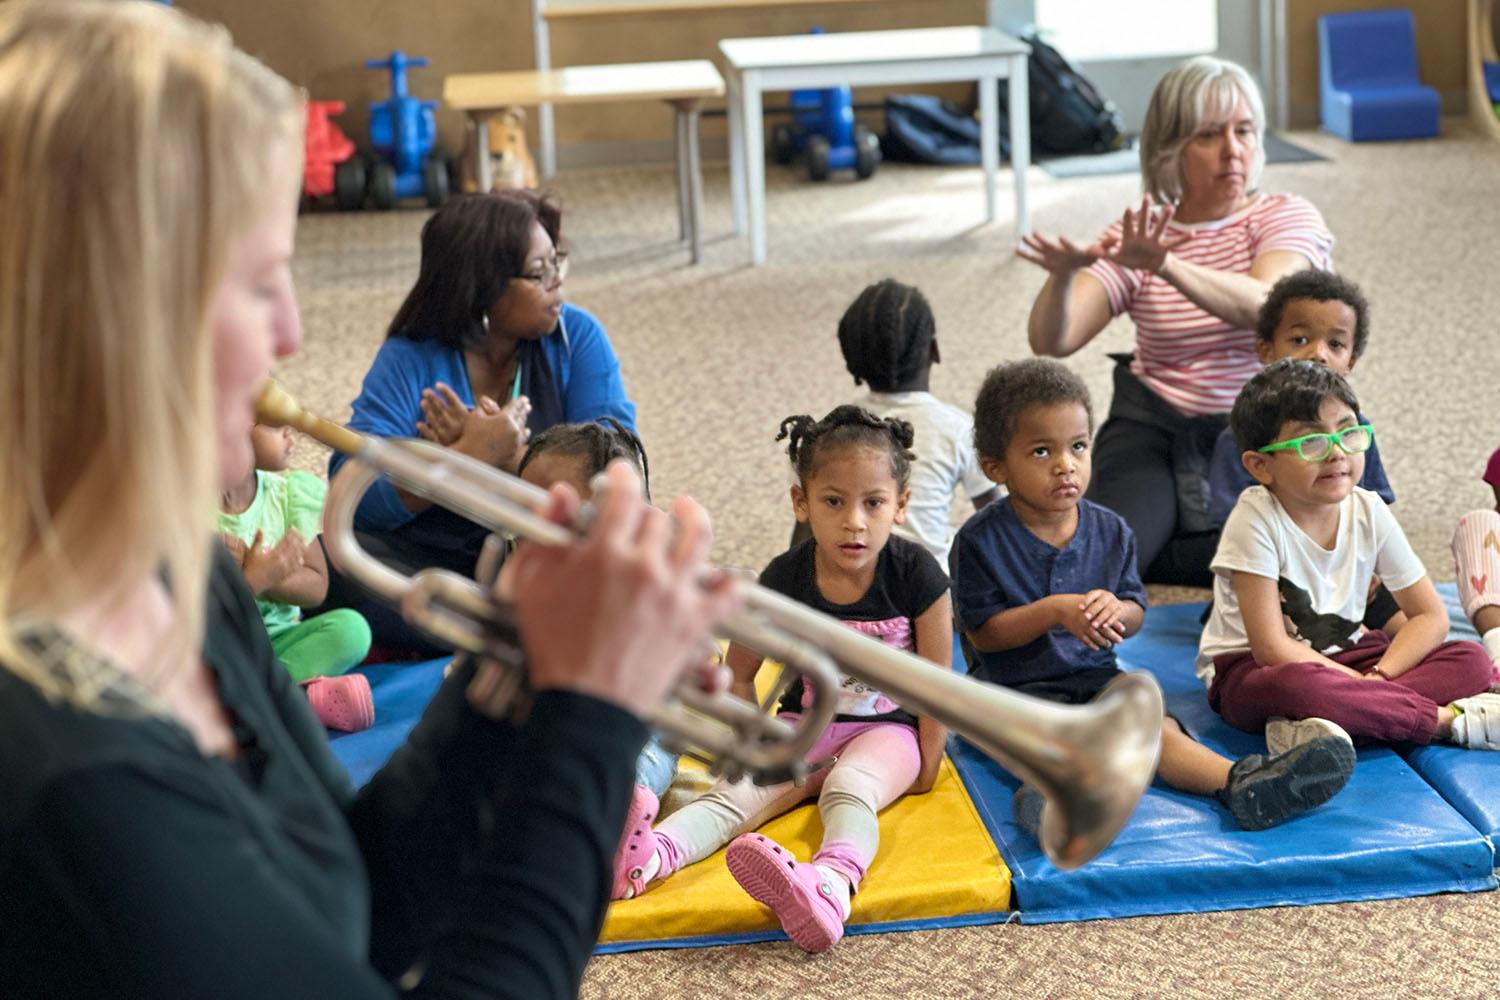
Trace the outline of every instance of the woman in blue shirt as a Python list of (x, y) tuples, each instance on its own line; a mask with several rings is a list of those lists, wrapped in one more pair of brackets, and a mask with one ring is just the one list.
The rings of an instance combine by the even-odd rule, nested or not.
[[(382, 437), (425, 437), (498, 468), (513, 472), (529, 436), (561, 422), (590, 422), (609, 415), (634, 431), (636, 409), (625, 393), (618, 360), (603, 328), (591, 313), (562, 300), (567, 257), (559, 248), (562, 213), (556, 200), (536, 192), (510, 191), (454, 199), (436, 212), (423, 227), (420, 273), (396, 316), (353, 404), (352, 429)], [(360, 541), (374, 554), (406, 573), (433, 566), (472, 576), (486, 529), (382, 481), (366, 494), (354, 519)], [(372, 600), (333, 571), (327, 607), (354, 606), (369, 618), (375, 643), (391, 652), (427, 655), (438, 651), (387, 607)], [(336, 453), (330, 461), (330, 477), (337, 472), (345, 457)]]

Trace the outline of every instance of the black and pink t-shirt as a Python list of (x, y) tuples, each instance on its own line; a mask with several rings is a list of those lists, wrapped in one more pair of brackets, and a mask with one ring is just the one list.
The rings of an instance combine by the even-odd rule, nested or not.
[[(815, 582), (814, 540), (807, 540), (772, 560), (759, 577), (761, 585), (842, 621), (845, 625), (894, 647), (915, 653), (915, 620), (947, 591), (950, 583), (935, 558), (923, 546), (892, 535), (878, 558), (874, 580), (864, 595), (852, 604), (836, 604), (824, 599)], [(916, 719), (883, 693), (845, 675), (840, 693), (836, 722), (896, 721), (915, 726)], [(811, 696), (800, 679), (783, 696), (777, 711), (796, 712), (807, 704)]]

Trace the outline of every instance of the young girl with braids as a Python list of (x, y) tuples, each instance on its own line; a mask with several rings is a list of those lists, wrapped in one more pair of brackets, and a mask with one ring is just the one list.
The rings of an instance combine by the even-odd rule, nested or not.
[[(835, 761), (799, 787), (789, 782), (761, 788), (750, 781), (723, 782), (652, 829), (656, 798), (639, 788), (626, 820), (625, 841), (616, 863), (613, 898), (637, 896), (649, 883), (706, 858), (727, 843), (726, 862), (733, 877), (754, 898), (771, 909), (792, 941), (810, 953), (822, 952), (841, 939), (851, 900), (875, 857), (879, 836), (877, 813), (905, 793), (929, 791), (936, 779), (947, 731), (933, 719), (913, 717), (880, 692), (846, 676), (838, 696), (838, 713), (807, 759)], [(811, 537), (773, 560), (759, 577), (762, 585), (843, 620), (851, 628), (950, 668), (951, 618), (947, 578), (929, 551), (891, 533), (906, 517), (913, 431), (906, 421), (880, 418), (856, 406), (840, 406), (818, 422), (806, 415), (786, 418), (777, 439), (790, 438), (788, 452), (798, 476), (790, 494), (797, 520), (811, 526)], [(812, 796), (817, 796), (825, 834), (811, 862), (796, 861), (785, 848), (753, 830)], [(739, 695), (750, 698), (761, 656), (732, 644), (727, 657)], [(800, 680), (792, 685), (777, 708), (783, 716), (797, 716), (811, 696)]]
[[(650, 500), (649, 464), (641, 439), (620, 421), (606, 415), (595, 422), (568, 423), (553, 425), (531, 439), (518, 465), (518, 476), (531, 484), (549, 490), (558, 483), (570, 484), (582, 502), (593, 500), (593, 482), (616, 458), (628, 461), (640, 475), (644, 499)], [(657, 798), (663, 795), (677, 773), (678, 756), (668, 751), (654, 735), (648, 740), (636, 763), (636, 784)]]
[(848, 370), (857, 385), (868, 385), (869, 392), (851, 402), (881, 417), (904, 420), (912, 425), (915, 437), (915, 456), (911, 464), (910, 497), (905, 521), (896, 527), (896, 534), (925, 546), (945, 568), (954, 531), (950, 523), (950, 510), (956, 488), (979, 510), (1000, 494), (981, 470), (974, 448), (972, 421), (968, 413), (929, 392), (931, 367), (940, 361), (933, 313), (926, 298), (916, 288), (888, 278), (866, 287), (844, 313), (838, 328), (838, 340)]

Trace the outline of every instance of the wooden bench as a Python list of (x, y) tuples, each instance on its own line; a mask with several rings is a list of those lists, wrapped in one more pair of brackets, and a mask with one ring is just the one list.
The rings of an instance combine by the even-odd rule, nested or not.
[(725, 95), (724, 81), (710, 60), (694, 60), (570, 67), (556, 70), (449, 75), (444, 81), (443, 102), (468, 114), (476, 129), (474, 173), (481, 190), (488, 190), (491, 183), (487, 128), (488, 117), (504, 107), (601, 103), (660, 99), (672, 106), (675, 113), (676, 167), (679, 215), (679, 238), (690, 243), (693, 264), (701, 259), (702, 175), (698, 125), (702, 101)]

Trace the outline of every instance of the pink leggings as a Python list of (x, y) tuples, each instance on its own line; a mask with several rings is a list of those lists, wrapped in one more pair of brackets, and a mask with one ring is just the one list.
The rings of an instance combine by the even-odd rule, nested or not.
[(856, 890), (877, 850), (879, 838), (877, 813), (908, 790), (920, 772), (920, 753), (916, 731), (909, 725), (894, 722), (846, 723), (832, 723), (809, 754), (810, 761), (836, 756), (835, 764), (819, 772), (800, 787), (789, 782), (762, 787), (746, 779), (733, 784), (720, 781), (713, 789), (666, 818), (655, 829), (661, 846), (661, 878), (683, 866), (701, 861), (742, 833), (748, 832), (817, 794), (825, 838), (812, 861), (842, 873)]
[(1465, 615), (1472, 620), (1477, 611), (1487, 606), (1500, 605), (1500, 513), (1490, 509), (1473, 511), (1461, 517), (1450, 544), (1455, 558), (1457, 584)]

